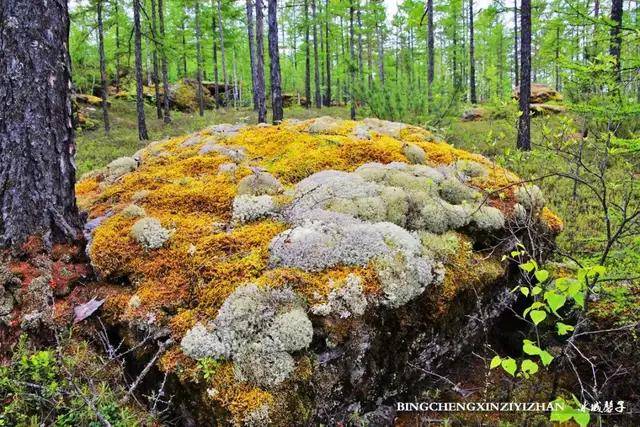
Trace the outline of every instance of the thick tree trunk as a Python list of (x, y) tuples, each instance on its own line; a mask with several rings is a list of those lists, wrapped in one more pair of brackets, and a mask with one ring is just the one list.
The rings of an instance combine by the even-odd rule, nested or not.
[(158, 49), (158, 41), (156, 19), (156, 4), (155, 0), (151, 0), (151, 33), (153, 38), (152, 42), (153, 46), (152, 58), (153, 64), (153, 75), (154, 89), (156, 108), (157, 118), (162, 120), (163, 116), (162, 104), (160, 98), (159, 83), (159, 76), (158, 57), (157, 53)]
[(226, 60), (224, 40), (224, 34), (222, 14), (221, 0), (217, 0), (217, 11), (219, 35), (220, 46), (220, 50), (222, 71), (222, 75), (225, 89), (225, 93), (224, 95), (225, 99), (228, 99), (228, 91), (229, 93), (226, 65)]
[(519, 93), (519, 105), (521, 114), (519, 118), (518, 125), (517, 148), (527, 151), (531, 150), (530, 131), (530, 107), (529, 100), (530, 96), (531, 74), (531, 0), (522, 0), (521, 5), (521, 69)]
[(168, 69), (167, 61), (165, 38), (164, 15), (163, 0), (158, 0), (158, 8), (159, 26), (161, 46), (161, 67), (163, 90), (164, 94), (163, 99), (163, 105), (164, 113), (163, 117), (164, 123), (171, 123), (169, 96)]
[[(354, 39), (354, 6), (353, 1), (355, 0), (350, 0), (350, 5), (349, 9), (350, 17), (349, 25), (350, 43), (350, 59), (352, 64), (356, 63), (355, 62)], [(350, 116), (351, 120), (355, 120), (356, 116), (355, 95), (355, 67), (351, 66), (350, 69), (350, 98), (351, 103), (350, 110)]]
[(103, 17), (102, 13), (103, 9), (103, 0), (98, 0), (96, 7), (97, 11), (99, 50), (99, 57), (101, 81), (101, 93), (102, 103), (103, 121), (105, 133), (109, 133), (110, 129), (107, 96), (108, 96), (107, 85), (106, 61), (104, 47), (104, 40)]
[(75, 174), (74, 155), (75, 151), (70, 94), (71, 83), (70, 62), (68, 51), (69, 19), (66, 2), (37, 2), (26, 0), (0, 0), (0, 22), (12, 25), (0, 25), (0, 135), (0, 246), (17, 249), (31, 235), (41, 235), (47, 245), (81, 238), (81, 222), (74, 196)]
[(310, 108), (311, 102), (310, 75), (310, 28), (308, 0), (304, 0), (304, 9), (305, 15), (304, 19), (305, 27), (305, 86), (306, 108)]
[(470, 100), (472, 104), (477, 104), (476, 85), (475, 62), (474, 30), (474, 23), (473, 0), (469, 0), (469, 55), (470, 59), (469, 66), (470, 66), (469, 70)]
[(263, 37), (264, 33), (263, 20), (263, 7), (262, 0), (255, 0), (256, 12), (256, 87), (258, 102), (258, 123), (266, 123), (266, 102), (265, 87), (264, 64), (264, 54)]
[(433, 0), (427, 0), (427, 42), (428, 60), (427, 83), (427, 92), (428, 104), (430, 111), (432, 108), (433, 97), (432, 92), (432, 87), (434, 79), (434, 34), (433, 11)]
[(330, 20), (329, 9), (329, 0), (325, 0), (325, 54), (326, 76), (326, 91), (325, 102), (327, 106), (331, 106), (331, 66), (330, 43), (330, 39), (329, 24)]
[(279, 124), (283, 118), (283, 105), (281, 89), (281, 75), (279, 55), (278, 38), (277, 9), (277, 0), (268, 0), (268, 43), (270, 62), (270, 71), (273, 124)]
[(201, 40), (200, 27), (200, 5), (199, 0), (195, 0), (194, 4), (195, 8), (195, 27), (196, 49), (196, 57), (197, 67), (196, 74), (197, 88), (196, 88), (198, 107), (200, 116), (204, 116), (204, 96), (202, 82), (202, 58), (201, 45), (200, 38)]
[(313, 43), (314, 65), (314, 100), (316, 108), (321, 108), (320, 85), (319, 68), (318, 49), (318, 45), (317, 24), (316, 5), (315, 0), (311, 0), (312, 15), (313, 35)]
[(255, 38), (254, 31), (255, 23), (254, 16), (253, 12), (254, 6), (251, 0), (246, 0), (247, 29), (248, 42), (250, 59), (251, 76), (252, 86), (252, 96), (254, 112), (258, 110), (258, 106), (257, 93), (255, 89), (256, 81), (255, 49)]
[(143, 83), (142, 58), (140, 16), (140, 0), (133, 0), (134, 22), (135, 64), (136, 88), (136, 107), (137, 113), (138, 135), (140, 140), (149, 140), (146, 124), (144, 108)]
[(615, 77), (617, 82), (621, 83), (621, 49), (622, 39), (621, 32), (623, 12), (623, 0), (612, 0), (611, 13), (610, 18), (613, 23), (610, 32), (610, 43), (609, 54), (615, 58)]

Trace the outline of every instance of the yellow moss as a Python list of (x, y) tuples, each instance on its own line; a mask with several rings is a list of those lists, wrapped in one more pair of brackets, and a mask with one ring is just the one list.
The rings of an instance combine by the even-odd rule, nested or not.
[(552, 233), (557, 234), (563, 231), (564, 225), (562, 219), (552, 211), (545, 206), (540, 213), (540, 218), (542, 222), (547, 226)]

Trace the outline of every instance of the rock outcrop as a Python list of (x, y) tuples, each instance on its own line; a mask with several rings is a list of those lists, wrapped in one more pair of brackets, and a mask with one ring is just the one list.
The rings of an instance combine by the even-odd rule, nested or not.
[(539, 235), (549, 246), (563, 224), (547, 207), (538, 188), (514, 185), (518, 177), (483, 158), (443, 143), (421, 128), (373, 119), (356, 122), (325, 117), (275, 126), (216, 126), (192, 135), (153, 143), (133, 156), (87, 176), (77, 184), (79, 203), (91, 220), (89, 256), (101, 280), (94, 290), (104, 299), (105, 318), (133, 346), (147, 332), (165, 331), (176, 343), (161, 357), (157, 368), (172, 375), (178, 405), (196, 420), (243, 425), (290, 425), (346, 422), (354, 411), (378, 425), (391, 423), (393, 401), (411, 399), (431, 376), (473, 345), (486, 327), (514, 300), (511, 288), (519, 272), (501, 258), (512, 250), (520, 235)]

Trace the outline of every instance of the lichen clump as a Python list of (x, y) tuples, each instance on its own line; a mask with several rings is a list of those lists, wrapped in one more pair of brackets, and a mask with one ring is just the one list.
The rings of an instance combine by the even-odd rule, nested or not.
[(214, 360), (219, 366), (206, 383), (206, 399), (230, 412), (234, 424), (287, 418), (282, 408), (299, 406), (293, 384), (305, 382), (315, 367), (308, 356), (313, 347), (314, 328), (325, 319), (356, 320), (380, 310), (401, 310), (405, 305), (434, 300), (434, 315), (443, 315), (466, 285), (495, 280), (504, 270), (495, 251), (477, 252), (499, 241), (509, 223), (534, 210), (536, 221), (549, 221), (548, 229), (558, 230), (558, 221), (533, 189), (495, 192), (519, 178), (482, 157), (437, 141), (426, 129), (374, 119), (356, 122), (324, 117), (272, 126), (217, 125), (194, 134), (152, 143), (141, 151), (86, 176), (77, 186), (79, 205), (90, 213), (90, 260), (103, 281), (116, 283), (122, 294), (108, 298), (104, 310), (118, 321), (169, 329), (178, 345), (167, 352), (159, 365), (178, 374), (184, 382), (197, 375), (197, 360)]

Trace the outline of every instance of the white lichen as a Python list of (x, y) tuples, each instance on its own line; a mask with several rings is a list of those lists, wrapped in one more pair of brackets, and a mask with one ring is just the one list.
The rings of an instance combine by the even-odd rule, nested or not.
[(232, 220), (237, 222), (244, 223), (268, 217), (276, 213), (277, 207), (272, 197), (267, 195), (257, 196), (241, 195), (234, 198), (233, 203)]
[(145, 217), (136, 221), (132, 227), (131, 232), (132, 237), (144, 248), (148, 250), (157, 249), (163, 246), (170, 237), (171, 236), (171, 232), (163, 227), (158, 219), (150, 217)]

